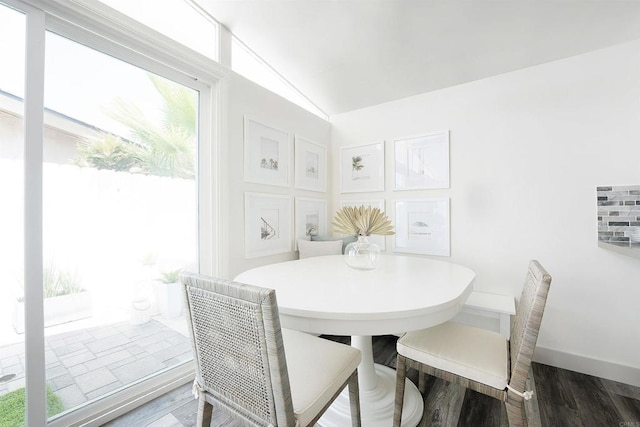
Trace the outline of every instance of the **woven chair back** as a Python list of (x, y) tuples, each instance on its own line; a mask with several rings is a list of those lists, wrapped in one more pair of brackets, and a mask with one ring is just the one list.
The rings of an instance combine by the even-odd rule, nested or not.
[(182, 280), (185, 291), (194, 355), (197, 366), (197, 380), (204, 392), (214, 399), (217, 406), (249, 424), (280, 426), (290, 426), (295, 424), (276, 299), (274, 290), (217, 279), (191, 273), (183, 273)]
[(516, 315), (511, 318), (510, 356), (511, 360), (511, 375), (509, 384), (517, 390), (524, 390), (534, 352), (551, 281), (551, 277), (538, 261), (532, 260), (530, 262), (524, 287), (516, 311)]

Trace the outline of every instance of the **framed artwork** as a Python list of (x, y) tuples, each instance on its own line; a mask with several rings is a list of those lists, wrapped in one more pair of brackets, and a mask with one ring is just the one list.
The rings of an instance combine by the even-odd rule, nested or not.
[(295, 138), (295, 187), (301, 189), (324, 192), (327, 192), (327, 151), (326, 147), (302, 138), (296, 135)]
[[(369, 206), (380, 209), (381, 212), (385, 212), (385, 199), (369, 199), (367, 200), (342, 200), (340, 203), (340, 207), (357, 207), (362, 206), (369, 207)], [(386, 236), (378, 235), (369, 235), (369, 241), (378, 245), (381, 250), (386, 250)]]
[(357, 146), (345, 147), (341, 149), (340, 171), (341, 171), (341, 193), (365, 192), (384, 191), (384, 142), (377, 142), (370, 144)]
[(244, 177), (245, 181), (278, 186), (290, 186), (290, 134), (261, 123), (250, 117), (244, 116)]
[(398, 140), (394, 140), (394, 165), (395, 169), (394, 178), (394, 190), (432, 189), (449, 188), (449, 131), (439, 133)]
[(290, 196), (256, 193), (245, 193), (245, 258), (251, 258), (287, 252), (291, 252), (291, 200)]
[(323, 199), (295, 197), (295, 241), (299, 238), (309, 238), (320, 235), (327, 236), (327, 200)]
[(450, 231), (449, 198), (435, 198), (431, 199), (398, 200), (395, 203), (395, 243), (394, 252), (399, 252), (430, 255), (450, 256)]

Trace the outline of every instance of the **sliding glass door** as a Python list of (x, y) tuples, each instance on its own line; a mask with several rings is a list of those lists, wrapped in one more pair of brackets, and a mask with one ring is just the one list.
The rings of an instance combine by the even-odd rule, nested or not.
[[(202, 170), (202, 153), (210, 153), (211, 88), (165, 65), (104, 38), (64, 23), (46, 30), (44, 18), (29, 28), (29, 8), (24, 14), (16, 1), (11, 1), (16, 10), (0, 3), (0, 54), (4, 57), (0, 73), (0, 198), (6, 209), (0, 209), (0, 314), (0, 419), (0, 425), (15, 419), (3, 411), (3, 399), (14, 401), (20, 395), (17, 411), (24, 419), (26, 390), (28, 413), (34, 423), (43, 418), (62, 420), (80, 410), (89, 415), (92, 405), (105, 409), (105, 402), (127, 401), (134, 388), (143, 389), (144, 381), (156, 381), (179, 368), (185, 373), (190, 369), (191, 353), (178, 277), (182, 270), (201, 271), (201, 259), (212, 259), (210, 236), (199, 236), (199, 229), (211, 230), (211, 217), (202, 207), (210, 205), (198, 195), (205, 194), (201, 177), (212, 173)], [(38, 71), (25, 84), (25, 51), (29, 56), (31, 44), (23, 42), (32, 34), (44, 41), (35, 47), (40, 53), (41, 64), (30, 62)], [(41, 104), (40, 114), (24, 115), (25, 92), (38, 93)], [(27, 145), (23, 128), (41, 136)], [(25, 345), (31, 350), (25, 358)]]
[(61, 398), (65, 411), (192, 359), (178, 277), (181, 270), (197, 271), (197, 198), (196, 173), (198, 92), (192, 89), (53, 33), (47, 31), (45, 70), (45, 113), (43, 213), (43, 272), (47, 385)]

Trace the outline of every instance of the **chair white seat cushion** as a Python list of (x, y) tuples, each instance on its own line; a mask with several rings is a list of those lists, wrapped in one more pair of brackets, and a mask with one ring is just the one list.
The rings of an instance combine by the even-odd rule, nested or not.
[(310, 241), (302, 239), (298, 239), (297, 242), (298, 243), (299, 257), (301, 259), (309, 257), (332, 255), (338, 255), (342, 254), (342, 240), (320, 241)]
[(497, 389), (505, 389), (508, 383), (508, 342), (504, 336), (495, 332), (453, 322), (447, 322), (434, 327), (407, 333), (397, 342), (397, 349), (399, 354), (429, 366), (445, 371), (488, 385)]
[(331, 399), (336, 393), (347, 381), (359, 364), (361, 359), (361, 352), (347, 345), (330, 341), (297, 331), (282, 329), (282, 333), (295, 417), (298, 421), (298, 425), (307, 426)]

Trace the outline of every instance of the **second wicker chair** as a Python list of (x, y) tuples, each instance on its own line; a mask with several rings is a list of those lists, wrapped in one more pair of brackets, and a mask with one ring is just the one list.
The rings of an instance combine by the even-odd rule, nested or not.
[(509, 426), (527, 426), (527, 421), (524, 406), (524, 399), (531, 396), (525, 393), (525, 383), (528, 376), (551, 280), (550, 276), (536, 260), (530, 262), (525, 284), (515, 315), (512, 319), (510, 342), (499, 333), (452, 322), (448, 322), (435, 327), (405, 334), (398, 342), (397, 373), (394, 426), (400, 426), (406, 374), (406, 368), (413, 368), (419, 371), (419, 386), (421, 393), (425, 391), (424, 374), (431, 375), (501, 400), (505, 402)]

